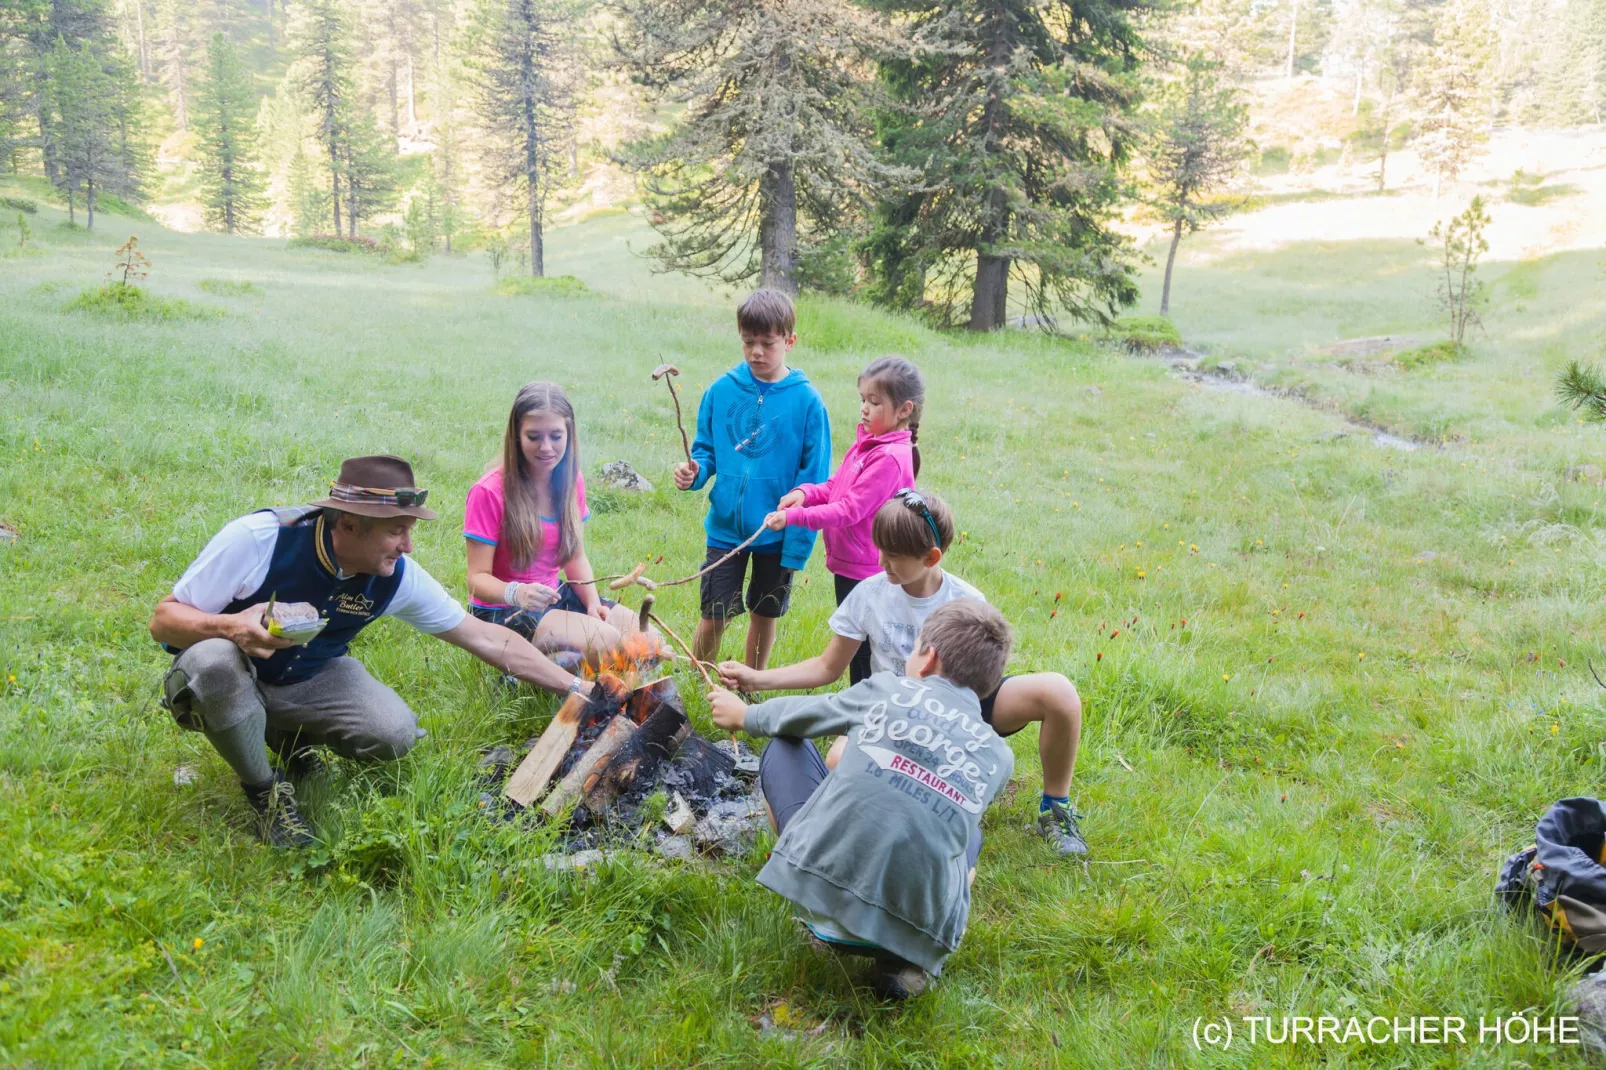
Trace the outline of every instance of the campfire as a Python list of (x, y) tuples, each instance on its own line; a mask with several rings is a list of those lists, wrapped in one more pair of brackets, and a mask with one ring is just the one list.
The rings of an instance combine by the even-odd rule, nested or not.
[[(747, 787), (735, 777), (739, 755), (694, 733), (674, 677), (662, 675), (662, 665), (673, 656), (654, 635), (631, 635), (617, 653), (604, 661), (591, 696), (570, 695), (505, 784), (503, 796), (522, 809), (537, 808), (548, 820), (569, 812), (572, 827), (582, 829), (606, 823), (629, 825), (640, 823), (643, 801), (660, 790), (669, 801), (663, 819), (671, 833), (692, 835), (712, 849), (729, 849), (728, 823), (736, 809), (757, 819), (763, 811), (746, 800)], [(753, 764), (748, 754), (744, 772)]]
[(580, 674), (586, 678), (595, 680), (605, 676), (616, 677), (628, 691), (634, 691), (657, 679), (666, 663), (674, 659), (674, 653), (655, 632), (634, 632), (624, 637), (618, 646), (600, 657), (594, 666), (588, 662), (579, 667)]

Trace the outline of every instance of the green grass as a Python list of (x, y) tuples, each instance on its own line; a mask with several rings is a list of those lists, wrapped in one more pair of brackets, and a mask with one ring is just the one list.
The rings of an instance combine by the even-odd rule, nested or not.
[(237, 297), (260, 296), (263, 292), (260, 286), (247, 280), (204, 278), (197, 281), (196, 285), (198, 289), (219, 296)]
[(88, 313), (120, 320), (159, 320), (201, 319), (221, 315), (221, 310), (205, 307), (177, 298), (167, 298), (152, 294), (140, 286), (117, 281), (84, 290), (64, 307), (66, 311)]
[[(1337, 435), (1338, 416), (1291, 401), (1210, 391), (1173, 378), (1156, 362), (1024, 332), (972, 339), (832, 300), (803, 302), (795, 361), (823, 391), (841, 452), (857, 414), (856, 374), (871, 357), (902, 351), (928, 372), (921, 485), (948, 498), (963, 533), (948, 563), (1004, 609), (1019, 631), (1012, 671), (1062, 670), (1079, 684), (1088, 712), (1074, 791), (1094, 853), (1087, 868), (1056, 861), (1030, 832), (1038, 788), (1035, 729), (1015, 737), (1018, 791), (989, 812), (971, 929), (940, 984), (914, 1005), (887, 1008), (802, 944), (783, 904), (752, 881), (765, 849), (719, 865), (671, 865), (642, 854), (579, 876), (546, 870), (549, 831), (489, 823), (475, 809), (478, 751), (539, 732), (553, 701), (503, 693), (486, 667), (393, 621), (374, 626), (355, 652), (416, 708), (430, 737), (392, 768), (340, 767), (308, 805), (330, 847), (318, 855), (272, 854), (250, 840), (238, 787), (201, 737), (178, 731), (154, 700), (166, 659), (144, 633), (150, 609), (219, 526), (249, 509), (315, 497), (345, 455), (392, 450), (409, 456), (443, 515), (418, 533), (417, 559), (462, 596), (461, 500), (495, 452), (509, 399), (529, 378), (557, 378), (577, 403), (585, 467), (625, 458), (661, 488), (594, 510), (587, 548), (603, 572), (661, 553), (676, 566), (701, 560), (703, 498), (666, 489), (680, 443), (654, 365), (675, 361), (691, 398), (739, 358), (729, 293), (653, 274), (631, 254), (650, 240), (633, 214), (551, 232), (549, 271), (577, 276), (593, 292), (557, 302), (497, 298), (485, 260), (437, 257), (418, 267), (284, 251), (281, 243), (143, 229), (155, 293), (243, 277), (261, 286), (250, 315), (162, 323), (61, 315), (61, 293), (99, 281), (120, 237), (42, 228), (40, 256), (0, 262), (0, 511), (21, 537), (0, 547), (0, 1057), (4, 1065), (1198, 1066), (1353, 1062), (1583, 1065), (1577, 1049), (1258, 1049), (1223, 1058), (1193, 1050), (1195, 1015), (1558, 1013), (1571, 976), (1532, 926), (1491, 902), (1496, 868), (1553, 799), (1599, 790), (1606, 716), (1584, 666), (1605, 626), (1599, 489), (1559, 479), (1565, 463), (1599, 458), (1602, 428), (1575, 424), (1547, 401), (1550, 352), (1599, 329), (1600, 300), (1583, 298), (1583, 254), (1544, 265), (1530, 312), (1492, 314), (1476, 358), (1352, 392), (1305, 348), (1357, 333), (1430, 329), (1395, 291), (1415, 253), (1375, 243), (1183, 264), (1174, 297), (1183, 338), (1281, 365), (1312, 392), (1410, 423), (1433, 411), (1465, 445), (1403, 454)], [(834, 599), (817, 553), (780, 628), (777, 664), (817, 652)], [(748, 1024), (775, 1000), (822, 1036), (782, 1041)], [(696, 585), (660, 590), (657, 610), (680, 631), (696, 616)], [(194, 787), (173, 786), (178, 764), (200, 770)]]
[(511, 275), (500, 278), (493, 286), (493, 292), (502, 296), (536, 295), (543, 296), (574, 297), (589, 292), (584, 282), (572, 275), (536, 277), (520, 275)]

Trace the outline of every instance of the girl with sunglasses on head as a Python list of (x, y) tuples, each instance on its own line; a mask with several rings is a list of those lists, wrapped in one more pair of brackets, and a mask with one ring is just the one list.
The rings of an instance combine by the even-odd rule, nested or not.
[(588, 516), (574, 410), (560, 386), (549, 382), (532, 382), (521, 389), (510, 412), (499, 462), (470, 489), (465, 507), (464, 531), (472, 613), (481, 619), (505, 625), (525, 636), (545, 653), (578, 652), (592, 663), (638, 628), (635, 612), (599, 596), (583, 545), (582, 525)]
[[(825, 483), (801, 485), (784, 496), (764, 523), (774, 531), (796, 525), (823, 532), (827, 566), (834, 576), (836, 600), (839, 606), (858, 584), (882, 571), (872, 533), (875, 512), (901, 488), (913, 486), (920, 467), (917, 439), (925, 392), (922, 375), (912, 362), (899, 357), (882, 357), (865, 368), (858, 380), (861, 405), (857, 436), (836, 472)], [(871, 674), (868, 646), (855, 655), (850, 666), (850, 683), (857, 683)]]

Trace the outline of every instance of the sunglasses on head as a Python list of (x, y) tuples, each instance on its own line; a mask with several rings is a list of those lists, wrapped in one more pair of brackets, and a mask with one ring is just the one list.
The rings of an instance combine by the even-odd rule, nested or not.
[(377, 488), (348, 487), (347, 490), (362, 494), (372, 495), (382, 498), (393, 499), (398, 506), (403, 507), (423, 506), (427, 502), (429, 490), (421, 488)]
[(904, 506), (918, 513), (926, 522), (930, 528), (934, 539), (934, 547), (941, 548), (942, 541), (938, 525), (924, 497), (913, 489), (905, 487), (897, 491), (895, 496), (901, 501)]

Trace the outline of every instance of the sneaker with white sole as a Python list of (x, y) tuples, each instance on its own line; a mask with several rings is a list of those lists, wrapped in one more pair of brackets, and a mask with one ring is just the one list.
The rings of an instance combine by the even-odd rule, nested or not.
[(1037, 823), (1039, 834), (1051, 843), (1062, 857), (1085, 856), (1089, 853), (1088, 845), (1079, 827), (1079, 821), (1082, 815), (1070, 807), (1051, 802), (1048, 810), (1040, 812)]
[(880, 998), (887, 1000), (905, 1000), (914, 998), (924, 993), (930, 982), (930, 975), (922, 968), (905, 960), (889, 960), (878, 963), (871, 976), (872, 988)]

